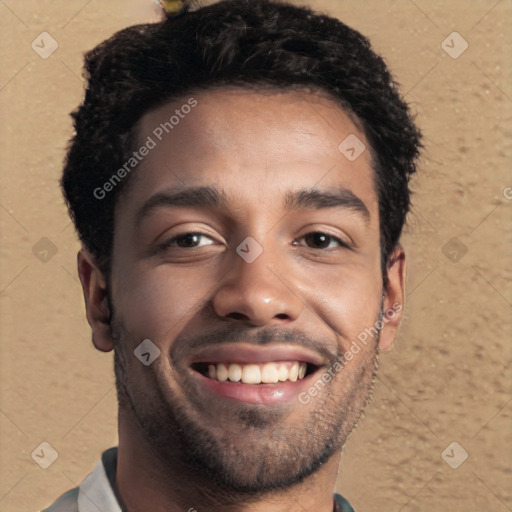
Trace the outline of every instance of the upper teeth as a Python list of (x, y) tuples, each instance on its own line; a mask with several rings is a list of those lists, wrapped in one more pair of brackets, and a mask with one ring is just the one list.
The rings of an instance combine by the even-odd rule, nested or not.
[(236, 364), (238, 363), (227, 364), (221, 363), (208, 365), (208, 376), (213, 379), (220, 381), (242, 382), (248, 384), (272, 383), (283, 382), (288, 380), (294, 382), (304, 377), (307, 369), (307, 363), (293, 362), (271, 362), (263, 364)]

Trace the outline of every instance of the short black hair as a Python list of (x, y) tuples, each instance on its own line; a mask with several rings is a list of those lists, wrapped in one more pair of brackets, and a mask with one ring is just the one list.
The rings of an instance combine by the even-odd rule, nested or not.
[(421, 134), (383, 59), (374, 52), (367, 38), (337, 19), (279, 0), (223, 0), (211, 5), (154, 23), (133, 26), (118, 32), (85, 55), (86, 94), (83, 102), (73, 114), (75, 133), (68, 149), (61, 183), (71, 216), (83, 245), (91, 252), (100, 268), (109, 273), (114, 231), (114, 210), (116, 199), (128, 180), (124, 180), (103, 198), (98, 200), (93, 191), (102, 186), (130, 158), (135, 147), (137, 122), (150, 109), (198, 90), (234, 86), (265, 89), (274, 88), (285, 90), (300, 87), (327, 92), (346, 112), (358, 120), (370, 145), (379, 208), (382, 270), (386, 281), (388, 258), (399, 240), (410, 204), (409, 179), (415, 171), (421, 147)]

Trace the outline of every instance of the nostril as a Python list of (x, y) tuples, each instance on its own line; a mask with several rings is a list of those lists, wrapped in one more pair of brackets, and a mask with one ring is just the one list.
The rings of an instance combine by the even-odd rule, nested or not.
[(236, 312), (234, 312), (227, 315), (228, 318), (238, 319), (236, 320), (246, 319), (246, 317), (244, 314)]

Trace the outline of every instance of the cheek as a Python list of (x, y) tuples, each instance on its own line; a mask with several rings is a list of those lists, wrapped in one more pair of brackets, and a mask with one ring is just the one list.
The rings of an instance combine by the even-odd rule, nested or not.
[(334, 272), (330, 271), (318, 272), (309, 282), (305, 291), (306, 295), (312, 298), (312, 309), (319, 318), (322, 323), (328, 325), (333, 332), (343, 350), (349, 349), (352, 342), (362, 333), (373, 326), (378, 318), (380, 307), (382, 290), (380, 272), (380, 268), (374, 269), (368, 267), (360, 268), (351, 267)]
[(123, 322), (132, 339), (138, 340), (149, 338), (159, 346), (163, 346), (167, 340), (172, 339), (186, 326), (188, 322), (202, 306), (206, 291), (200, 286), (201, 280), (196, 278), (191, 281), (187, 273), (178, 270), (170, 271), (161, 266), (161, 270), (139, 269), (130, 276), (126, 276), (122, 279), (118, 279), (113, 284), (113, 294), (115, 302), (116, 313)]

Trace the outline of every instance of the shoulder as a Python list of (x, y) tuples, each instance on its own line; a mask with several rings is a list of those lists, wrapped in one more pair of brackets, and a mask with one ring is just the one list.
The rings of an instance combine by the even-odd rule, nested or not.
[(355, 512), (355, 511), (348, 501), (342, 496), (336, 493), (334, 493), (334, 499), (335, 507), (334, 512)]
[(79, 488), (75, 487), (65, 493), (59, 498), (49, 507), (42, 510), (41, 512), (78, 512), (78, 502)]
[[(117, 447), (113, 447), (105, 451), (93, 471), (86, 476), (79, 486), (68, 491), (61, 496), (51, 505), (39, 512), (88, 512), (102, 510), (113, 512), (121, 512), (112, 487), (115, 477), (117, 462)], [(95, 506), (90, 505), (92, 500)]]

